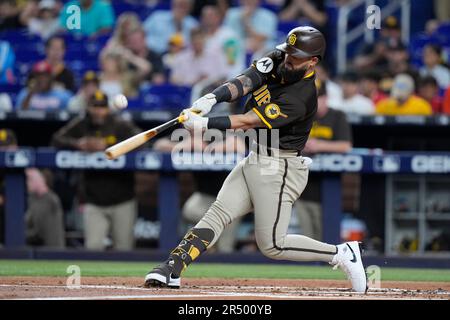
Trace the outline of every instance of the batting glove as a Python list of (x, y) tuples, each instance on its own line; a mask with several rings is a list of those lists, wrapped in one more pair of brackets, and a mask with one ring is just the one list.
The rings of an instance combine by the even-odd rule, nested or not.
[(212, 108), (217, 102), (216, 96), (212, 93), (210, 93), (203, 96), (194, 102), (190, 110), (197, 113), (202, 116), (203, 116), (210, 112)]
[(190, 109), (185, 109), (181, 114), (186, 118), (183, 122), (184, 127), (189, 130), (200, 129), (202, 130), (207, 129), (208, 119), (208, 118), (203, 117), (196, 113), (192, 112), (192, 110)]

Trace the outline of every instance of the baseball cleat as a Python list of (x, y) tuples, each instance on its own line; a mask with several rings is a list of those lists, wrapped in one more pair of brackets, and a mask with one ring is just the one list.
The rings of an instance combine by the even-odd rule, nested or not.
[(355, 241), (351, 242), (348, 242), (338, 245), (337, 246), (338, 251), (330, 264), (334, 266), (333, 268), (334, 270), (339, 267), (346, 273), (347, 277), (351, 282), (354, 291), (361, 293), (366, 293), (368, 289), (366, 272), (362, 262), (361, 253), (362, 251), (359, 242)]
[(180, 288), (181, 281), (181, 277), (173, 277), (172, 272), (172, 266), (166, 263), (162, 263), (156, 267), (146, 275), (145, 280), (144, 287), (159, 287), (176, 288), (176, 289)]

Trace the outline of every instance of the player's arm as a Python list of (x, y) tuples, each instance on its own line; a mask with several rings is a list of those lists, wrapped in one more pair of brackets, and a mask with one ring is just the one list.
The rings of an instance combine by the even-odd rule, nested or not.
[(222, 102), (231, 102), (237, 99), (246, 95), (262, 85), (264, 80), (263, 76), (258, 72), (254, 66), (247, 69), (240, 75), (233, 79), (228, 81), (224, 84), (217, 88), (212, 92), (216, 97), (217, 103)]
[(251, 110), (244, 114), (239, 114), (227, 116), (212, 117), (210, 118), (203, 117), (188, 110), (186, 110), (184, 114), (189, 118), (183, 123), (185, 127), (189, 129), (193, 129), (196, 127), (203, 129), (218, 129), (222, 130), (233, 129), (240, 129), (245, 130), (253, 128), (262, 127), (266, 126), (261, 118), (252, 110)]
[(211, 109), (216, 103), (225, 102), (232, 102), (248, 94), (258, 88), (266, 82), (274, 67), (275, 61), (278, 62), (283, 59), (283, 52), (276, 50), (254, 63), (240, 75), (226, 82), (208, 94), (195, 101), (191, 108), (192, 111), (202, 115), (209, 113)]
[(230, 120), (230, 128), (233, 129), (241, 129), (245, 130), (253, 128), (261, 127), (265, 126), (264, 125), (262, 121), (257, 115), (254, 111), (251, 110), (244, 114), (240, 114), (232, 115), (228, 116)]
[(233, 79), (228, 81), (217, 88), (211, 93), (206, 94), (194, 102), (191, 108), (192, 111), (201, 115), (205, 115), (210, 112), (210, 111), (215, 104), (222, 102), (231, 102), (241, 97), (246, 95), (262, 85), (264, 79), (256, 69), (252, 66), (246, 70), (240, 75)]

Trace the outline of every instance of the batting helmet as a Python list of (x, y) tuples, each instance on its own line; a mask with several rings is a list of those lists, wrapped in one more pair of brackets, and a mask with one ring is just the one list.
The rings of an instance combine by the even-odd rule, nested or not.
[(301, 26), (303, 27), (298, 27), (291, 30), (286, 38), (286, 42), (276, 46), (277, 49), (295, 57), (299, 57), (301, 58), (318, 56), (322, 61), (325, 50), (326, 44), (325, 39), (322, 33), (316, 29), (312, 27), (308, 26)]

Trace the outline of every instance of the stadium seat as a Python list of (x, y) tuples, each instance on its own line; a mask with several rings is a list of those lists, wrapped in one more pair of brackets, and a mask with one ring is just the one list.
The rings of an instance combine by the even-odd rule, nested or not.
[(143, 86), (140, 91), (140, 98), (142, 102), (142, 107), (146, 109), (157, 110), (168, 110), (174, 112), (179, 112), (188, 106), (190, 102), (191, 89), (190, 87), (176, 86), (169, 84), (162, 85), (153, 85)]

